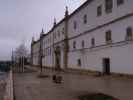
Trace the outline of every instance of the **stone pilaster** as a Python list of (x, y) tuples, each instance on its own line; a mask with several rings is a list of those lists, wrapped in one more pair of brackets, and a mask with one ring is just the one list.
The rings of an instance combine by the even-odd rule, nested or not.
[(68, 7), (66, 7), (65, 18), (65, 25), (64, 32), (65, 30), (64, 34), (65, 33), (64, 46), (64, 66), (66, 70), (68, 63), (68, 51), (69, 47), (68, 42), (68, 18), (69, 16), (68, 11)]

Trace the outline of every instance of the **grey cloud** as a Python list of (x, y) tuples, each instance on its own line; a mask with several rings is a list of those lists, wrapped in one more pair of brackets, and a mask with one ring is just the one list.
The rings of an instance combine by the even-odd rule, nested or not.
[(82, 3), (86, 0), (0, 0), (0, 13), (1, 11), (0, 18), (0, 60), (3, 59), (10, 59), (11, 53), (12, 48), (16, 48), (22, 41), (25, 41), (25, 43), (28, 49), (30, 49), (30, 44), (32, 36), (37, 37), (35, 38), (39, 37), (39, 31), (40, 33), (42, 26), (44, 29), (46, 33), (52, 26), (54, 17), (56, 17), (58, 22), (61, 18), (63, 18), (64, 17), (65, 7), (67, 4), (69, 7), (70, 13)]

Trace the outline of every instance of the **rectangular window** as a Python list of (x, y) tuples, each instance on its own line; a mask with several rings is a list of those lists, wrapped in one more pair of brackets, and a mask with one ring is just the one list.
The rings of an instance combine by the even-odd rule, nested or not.
[(84, 48), (84, 44), (85, 46), (84, 41), (84, 40), (82, 40), (82, 48)]
[(128, 27), (126, 31), (126, 40), (132, 40), (133, 38), (133, 34), (132, 27)]
[(110, 29), (109, 31), (107, 31), (105, 35), (106, 43), (111, 43), (112, 41), (112, 33)]
[(93, 47), (95, 46), (95, 38), (92, 38), (91, 41), (92, 48)]
[(62, 29), (62, 34), (66, 33), (65, 32), (65, 29), (63, 27)]
[(76, 49), (76, 41), (74, 41), (73, 44), (73, 48)]
[(76, 31), (77, 26), (77, 22), (75, 20), (73, 24), (74, 24), (74, 28)]
[(56, 39), (56, 33), (54, 33), (54, 39)]
[(78, 59), (77, 61), (77, 65), (80, 66), (81, 66), (81, 59)]
[(85, 14), (83, 18), (84, 25), (85, 24), (87, 24), (87, 15)]
[(101, 5), (97, 7), (97, 16), (101, 16), (102, 14), (102, 5)]
[(105, 0), (105, 9), (106, 13), (111, 13), (112, 12), (113, 4), (113, 0)]
[(124, 0), (117, 0), (117, 6), (119, 6), (123, 4), (124, 4)]
[(58, 37), (60, 37), (60, 31), (58, 29)]
[(46, 57), (47, 55), (47, 50), (46, 48), (45, 55)]

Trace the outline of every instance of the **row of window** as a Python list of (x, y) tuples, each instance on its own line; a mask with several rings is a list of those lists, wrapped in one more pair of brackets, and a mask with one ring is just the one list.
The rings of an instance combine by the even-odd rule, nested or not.
[(43, 56), (48, 56), (52, 55), (52, 49), (50, 48), (46, 48), (48, 49), (43, 50)]
[(54, 39), (58, 38), (57, 37), (57, 35), (60, 39), (61, 33), (64, 35), (65, 33), (65, 29), (63, 27), (62, 30), (58, 30), (58, 31), (54, 33)]
[[(128, 27), (126, 30), (126, 35), (125, 40), (132, 40), (133, 38), (133, 32), (132, 27)], [(112, 43), (112, 32), (113, 31), (110, 30), (106, 31), (105, 36), (105, 40), (107, 44)], [(94, 47), (95, 45), (95, 38), (92, 38), (91, 41), (91, 47)], [(81, 45), (82, 48), (84, 48), (85, 44), (84, 40), (82, 40)], [(73, 49), (76, 49), (76, 41), (73, 41)]]
[[(126, 30), (126, 35), (125, 40), (133, 40), (133, 31), (132, 27), (128, 27)], [(113, 31), (109, 30), (105, 32), (105, 40), (107, 44), (113, 43), (112, 42), (112, 32)], [(50, 48), (48, 48), (44, 50), (43, 53), (44, 56), (50, 56), (52, 53), (52, 49)], [(92, 38), (91, 41), (91, 47), (95, 47), (95, 38)], [(83, 48), (85, 47), (85, 43), (84, 40), (82, 40), (81, 45), (82, 49)], [(73, 41), (73, 49), (76, 49), (76, 41)]]
[[(113, 8), (113, 0), (105, 0), (105, 12), (107, 13), (111, 13)], [(54, 39), (60, 38), (62, 32), (63, 35), (65, 33), (65, 29), (63, 27), (62, 29), (57, 31), (57, 32), (54, 33)], [(97, 16), (101, 16), (102, 14), (102, 5), (99, 5), (97, 8)], [(124, 4), (124, 0), (116, 0), (117, 6), (119, 6), (123, 4)], [(87, 22), (87, 15), (86, 13), (83, 17), (83, 23), (86, 24), (87, 24), (88, 20)], [(77, 27), (77, 21), (74, 21), (73, 23), (73, 27), (76, 31)], [(46, 40), (46, 44), (47, 43), (51, 41), (51, 37), (50, 39)]]
[(45, 40), (43, 44), (46, 44), (52, 42), (52, 40), (50, 36), (49, 38)]
[[(65, 33), (65, 29), (63, 27), (61, 31), (59, 29), (58, 31), (54, 33), (54, 39), (58, 38), (57, 37), (57, 36), (60, 37), (62, 32), (63, 35)], [(52, 41), (52, 38), (50, 37), (44, 41), (44, 44), (49, 43)]]
[[(107, 13), (111, 13), (113, 8), (113, 0), (105, 0), (105, 12)], [(99, 5), (97, 8), (97, 16), (101, 16), (102, 14), (102, 5)], [(124, 0), (116, 0), (117, 4), (117, 6), (119, 6), (123, 4), (124, 4)], [(83, 23), (86, 24), (87, 24), (87, 15), (86, 13), (83, 17)], [(76, 31), (77, 27), (77, 21), (74, 21), (73, 23), (73, 27)]]
[[(113, 8), (113, 0), (105, 0), (105, 12), (107, 13), (111, 13)], [(97, 7), (97, 16), (101, 16), (102, 14), (102, 5), (101, 5)], [(116, 0), (117, 6), (119, 6), (123, 4), (124, 4), (124, 0)]]

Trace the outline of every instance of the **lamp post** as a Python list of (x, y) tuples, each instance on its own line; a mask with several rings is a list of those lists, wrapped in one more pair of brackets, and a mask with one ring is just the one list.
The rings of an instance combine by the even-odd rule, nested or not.
[(44, 32), (42, 28), (42, 31), (40, 35), (40, 52), (39, 57), (40, 55), (39, 59), (40, 57), (39, 61), (40, 59), (40, 74), (42, 74), (42, 66), (43, 68), (42, 63), (42, 50), (43, 52), (42, 48), (43, 42), (43, 38), (42, 37)]

